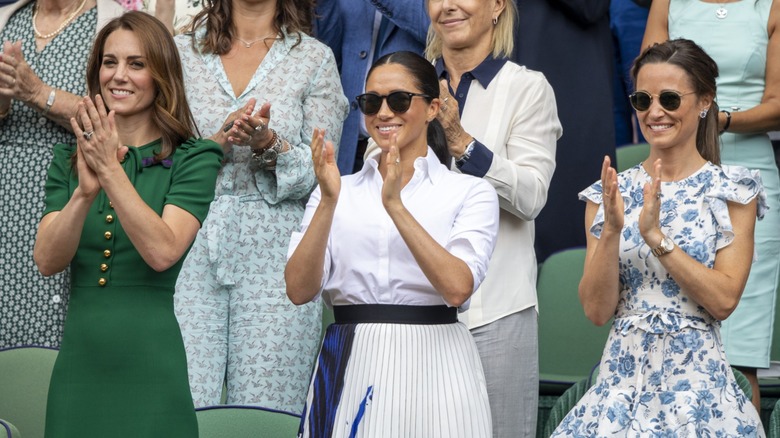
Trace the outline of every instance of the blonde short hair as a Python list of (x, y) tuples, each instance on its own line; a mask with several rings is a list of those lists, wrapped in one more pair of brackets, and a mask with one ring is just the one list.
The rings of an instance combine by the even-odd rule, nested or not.
[[(511, 57), (514, 46), (514, 28), (517, 11), (515, 4), (515, 0), (505, 0), (506, 7), (498, 17), (494, 30), (492, 40), (492, 54), (494, 58)], [(442, 56), (442, 40), (435, 32), (432, 23), (428, 30), (425, 55), (428, 60), (432, 61)], [(426, 0), (426, 8), (428, 3), (429, 0)]]

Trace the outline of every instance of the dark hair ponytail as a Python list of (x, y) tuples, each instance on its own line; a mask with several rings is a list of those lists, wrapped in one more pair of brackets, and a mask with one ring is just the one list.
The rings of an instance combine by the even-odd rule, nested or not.
[(429, 123), (427, 130), (427, 140), (428, 144), (432, 149), (441, 163), (448, 167), (451, 167), (451, 160), (452, 158), (448, 148), (445, 132), (443, 127), (437, 118)]
[[(424, 98), (429, 103), (440, 95), (439, 83), (435, 68), (432, 64), (419, 54), (408, 51), (399, 51), (382, 56), (374, 63), (368, 73), (367, 79), (376, 67), (388, 64), (397, 64), (403, 66), (414, 79), (421, 92), (429, 97)], [(431, 147), (441, 163), (449, 168), (451, 163), (451, 156), (448, 149), (444, 129), (438, 119), (434, 119), (428, 124), (427, 133), (427, 143)]]

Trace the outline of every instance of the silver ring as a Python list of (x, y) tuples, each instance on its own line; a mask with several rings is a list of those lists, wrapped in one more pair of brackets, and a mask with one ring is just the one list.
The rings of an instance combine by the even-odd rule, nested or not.
[(264, 130), (266, 127), (266, 126), (261, 120), (257, 127), (256, 127), (253, 129), (257, 132)]
[(89, 140), (94, 133), (94, 131), (86, 131), (88, 132), (83, 132), (83, 136), (85, 140)]
[(443, 100), (443, 102), (444, 102), (446, 103), (449, 99), (449, 97), (445, 97)]
[(396, 158), (395, 163), (396, 164), (400, 164), (400, 158)]
[(440, 109), (442, 110), (440, 111), (445, 111), (447, 110), (447, 106), (448, 105), (444, 104), (442, 105), (441, 105)]

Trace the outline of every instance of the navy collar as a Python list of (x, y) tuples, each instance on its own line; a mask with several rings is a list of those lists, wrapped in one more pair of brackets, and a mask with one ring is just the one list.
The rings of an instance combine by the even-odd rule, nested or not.
[[(470, 73), (481, 84), (483, 88), (488, 88), (490, 83), (508, 60), (508, 58), (495, 58), (491, 55), (490, 55), (470, 72), (463, 72), (466, 73)], [(444, 63), (443, 58), (438, 58), (435, 62), (435, 66), (437, 74), (440, 79), (444, 78), (449, 81), (449, 76)]]

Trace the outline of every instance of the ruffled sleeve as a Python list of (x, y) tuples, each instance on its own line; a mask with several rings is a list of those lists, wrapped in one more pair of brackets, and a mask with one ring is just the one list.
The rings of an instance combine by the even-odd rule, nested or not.
[[(71, 158), (75, 151), (75, 145), (63, 144), (56, 144), (53, 148), (53, 157), (48, 170), (47, 179), (45, 185), (45, 208), (42, 216), (55, 211), (60, 211), (67, 203), (75, 186), (71, 187), (71, 181), (74, 177), (71, 164)], [(73, 180), (76, 184), (78, 180)]]
[(581, 191), (578, 195), (579, 200), (592, 202), (598, 205), (598, 210), (593, 222), (589, 230), (592, 235), (599, 238), (603, 228), (604, 220), (604, 211), (602, 201), (603, 203), (602, 195), (603, 189), (601, 180), (599, 180), (587, 188)]
[(178, 147), (174, 156), (171, 187), (166, 197), (165, 204), (173, 204), (189, 212), (202, 223), (208, 212), (210, 204), (214, 197), (216, 180), (221, 164), (223, 154), (218, 144), (210, 140), (193, 138)]
[(768, 209), (766, 194), (758, 170), (753, 170), (740, 166), (721, 165), (722, 169), (719, 180), (706, 195), (710, 210), (717, 223), (718, 230), (717, 249), (721, 249), (731, 243), (734, 237), (733, 227), (729, 215), (727, 202), (746, 204), (757, 198), (757, 218), (761, 220)]

